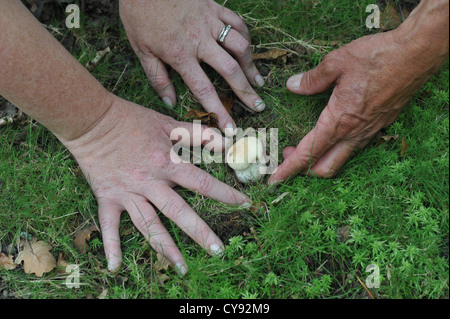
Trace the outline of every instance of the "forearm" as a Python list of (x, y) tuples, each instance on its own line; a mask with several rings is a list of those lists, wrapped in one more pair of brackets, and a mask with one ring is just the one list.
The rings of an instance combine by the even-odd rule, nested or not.
[(113, 100), (113, 96), (105, 90), (95, 78), (74, 58), (65, 49), (28, 11), (19, 0), (1, 0), (0, 8), (0, 94), (16, 105), (26, 113), (45, 126), (64, 142), (73, 140), (83, 135), (107, 112)]
[(418, 49), (428, 53), (438, 59), (441, 65), (448, 58), (449, 50), (449, 0), (422, 0), (417, 8), (411, 14), (408, 18), (397, 30), (402, 42), (414, 43)]

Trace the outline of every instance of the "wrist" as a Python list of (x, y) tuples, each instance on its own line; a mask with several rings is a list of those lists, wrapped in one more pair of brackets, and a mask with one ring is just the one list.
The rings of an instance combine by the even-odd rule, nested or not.
[[(79, 101), (72, 101), (71, 106), (75, 111), (66, 114), (66, 120), (63, 121), (59, 120), (60, 124), (46, 123), (46, 120), (39, 121), (50, 129), (53, 133), (64, 145), (68, 145), (69, 143), (78, 139), (92, 131), (97, 125), (109, 112), (116, 98), (116, 97), (105, 89), (100, 85), (98, 85), (99, 90), (92, 89), (87, 96)], [(77, 106), (77, 102), (82, 103)], [(87, 100), (89, 104), (85, 104)]]
[(115, 137), (114, 136), (113, 131), (120, 131), (121, 123), (125, 118), (129, 110), (126, 103), (123, 103), (122, 99), (110, 93), (109, 93), (102, 113), (84, 132), (74, 139), (67, 140), (60, 138), (63, 143), (75, 157), (88, 155), (94, 152), (99, 152), (104, 145), (114, 142)]
[(444, 62), (448, 56), (449, 50), (449, 0), (422, 0), (418, 7), (413, 11), (403, 24), (393, 31), (398, 43), (418, 53), (422, 52), (435, 57)]

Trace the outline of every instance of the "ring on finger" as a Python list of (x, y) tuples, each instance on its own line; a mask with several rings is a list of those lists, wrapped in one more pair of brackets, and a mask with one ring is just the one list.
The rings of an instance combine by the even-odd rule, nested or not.
[(231, 29), (232, 28), (231, 25), (228, 25), (224, 26), (218, 38), (218, 41), (220, 45), (223, 45), (226, 37)]

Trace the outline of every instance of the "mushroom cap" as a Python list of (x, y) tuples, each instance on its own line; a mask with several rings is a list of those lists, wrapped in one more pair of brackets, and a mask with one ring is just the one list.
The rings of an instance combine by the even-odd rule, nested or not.
[(256, 163), (258, 164), (250, 164), (250, 166), (245, 170), (239, 171), (235, 171), (236, 176), (240, 182), (245, 184), (250, 183), (257, 181), (263, 177), (264, 175), (261, 170), (265, 167), (265, 164), (261, 163)]
[(251, 165), (257, 163), (259, 159), (263, 158), (263, 146), (260, 140), (255, 137), (251, 136), (249, 137), (245, 137), (239, 140), (228, 150), (226, 159), (228, 164), (233, 170), (238, 171), (246, 170)]

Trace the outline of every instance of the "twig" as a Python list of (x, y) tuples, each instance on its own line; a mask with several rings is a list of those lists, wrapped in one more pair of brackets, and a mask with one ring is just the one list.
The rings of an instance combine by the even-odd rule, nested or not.
[(360, 279), (359, 277), (355, 275), (360, 284), (363, 286), (366, 291), (370, 296), (372, 299), (376, 299), (374, 297), (366, 286)]

